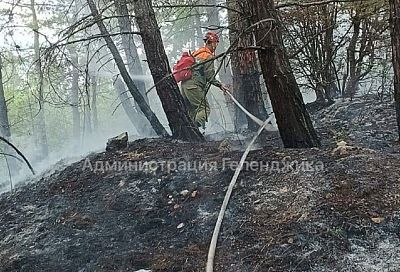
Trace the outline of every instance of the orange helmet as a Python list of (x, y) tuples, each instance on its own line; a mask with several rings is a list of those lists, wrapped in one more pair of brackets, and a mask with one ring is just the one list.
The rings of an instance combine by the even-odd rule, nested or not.
[(215, 42), (219, 43), (219, 37), (215, 32), (211, 32), (211, 31), (206, 33), (203, 39), (206, 42)]

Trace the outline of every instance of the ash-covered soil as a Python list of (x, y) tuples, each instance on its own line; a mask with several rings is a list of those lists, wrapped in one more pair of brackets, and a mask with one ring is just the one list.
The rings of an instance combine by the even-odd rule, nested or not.
[[(227, 163), (239, 161), (242, 151), (234, 136), (230, 136), (231, 145), (218, 141), (196, 144), (169, 140), (151, 139), (135, 141), (123, 150), (95, 154), (44, 177), (38, 182), (22, 186), (13, 194), (8, 193), (0, 196), (0, 271), (205, 271), (208, 248), (215, 222), (227, 188), (234, 171)], [(339, 102), (313, 116), (318, 131), (322, 138), (323, 148), (303, 150), (283, 149), (275, 133), (265, 134), (258, 144), (260, 148), (251, 152), (247, 161), (254, 161), (241, 174), (227, 210), (217, 248), (215, 271), (231, 272), (283, 271), (400, 271), (400, 149), (396, 137), (394, 105), (385, 102), (356, 100), (352, 102)], [(105, 172), (95, 166), (103, 165)], [(148, 167), (142, 165), (148, 161)]]

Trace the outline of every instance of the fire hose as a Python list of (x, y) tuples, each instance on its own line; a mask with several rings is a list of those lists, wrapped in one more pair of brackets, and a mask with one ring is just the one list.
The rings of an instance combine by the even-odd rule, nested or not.
[(264, 122), (247, 111), (233, 96), (230, 92), (226, 91), (224, 92), (230, 96), (234, 103), (250, 118), (260, 126), (260, 127), (256, 134), (252, 139), (242, 156), (238, 166), (235, 171), (234, 175), (229, 185), (222, 204), (217, 220), (213, 233), (209, 248), (206, 268), (206, 272), (213, 272), (214, 260), (217, 242), (223, 219), (233, 190), (239, 175), (243, 167), (245, 161), (249, 153), (252, 146), (255, 142), (258, 137), (272, 119), (274, 115), (269, 116)]

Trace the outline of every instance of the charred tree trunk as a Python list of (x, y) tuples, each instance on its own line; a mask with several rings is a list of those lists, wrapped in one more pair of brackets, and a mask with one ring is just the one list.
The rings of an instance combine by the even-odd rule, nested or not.
[(344, 96), (347, 97), (353, 98), (357, 91), (358, 83), (356, 76), (357, 65), (356, 54), (356, 49), (357, 43), (360, 33), (360, 29), (361, 21), (357, 15), (353, 18), (353, 32), (349, 45), (347, 49), (347, 65), (348, 69), (347, 76), (349, 77), (346, 83), (346, 85), (344, 91)]
[(159, 96), (168, 120), (174, 138), (177, 138), (185, 140), (198, 141), (203, 139), (197, 128), (195, 128), (190, 119), (185, 106), (177, 84), (171, 75), (171, 71), (165, 50), (163, 44), (159, 28), (152, 5), (151, 0), (134, 0), (133, 4), (137, 23), (141, 33), (142, 41), (144, 46), (149, 67), (155, 83), (157, 92)]
[[(243, 89), (243, 93), (245, 93), (245, 107), (254, 115), (261, 119), (265, 119), (266, 117), (265, 112), (266, 114), (266, 109), (265, 109), (262, 97), (260, 82), (260, 75), (259, 71), (255, 70), (253, 72), (247, 73), (242, 75), (242, 80), (241, 84), (242, 84), (241, 88)], [(252, 119), (246, 116), (248, 129), (252, 131), (256, 131), (259, 129), (259, 125), (255, 123)], [(253, 52), (250, 53), (253, 54)]]
[(8, 140), (11, 136), (10, 123), (9, 125), (8, 113), (4, 90), (2, 72), (2, 67), (3, 69), (1, 54), (0, 57), (0, 136), (2, 136)]
[(283, 143), (286, 148), (303, 148), (319, 146), (320, 142), (315, 131), (308, 113), (304, 104), (300, 90), (290, 66), (286, 50), (285, 50), (277, 14), (275, 9), (273, 0), (247, 0), (249, 15), (255, 25), (253, 25), (256, 39), (256, 44), (265, 49), (259, 50), (259, 59), (276, 118), (278, 126)]
[[(241, 66), (241, 58), (243, 58), (243, 52), (236, 51), (231, 53), (231, 59), (233, 82), (232, 88), (234, 97), (243, 105), (245, 105), (246, 88), (244, 90), (244, 80), (242, 71)], [(231, 43), (235, 42), (238, 38), (238, 36), (244, 29), (250, 25), (246, 20), (240, 19), (241, 15), (231, 9), (238, 9), (239, 5), (236, 0), (228, 0), (227, 4), (230, 9), (228, 9), (228, 18), (230, 27), (229, 34), (230, 41)], [(237, 107), (233, 104), (233, 116), (235, 130), (237, 131), (246, 124), (246, 115)], [(251, 44), (253, 38), (252, 33), (245, 33), (240, 39), (237, 46), (243, 46), (243, 44)], [(247, 110), (250, 109), (246, 106)]]
[(99, 13), (97, 8), (93, 0), (87, 0), (91, 11), (92, 15), (96, 21), (101, 33), (104, 37), (104, 39), (113, 57), (122, 77), (128, 88), (132, 96), (138, 104), (140, 108), (145, 115), (147, 119), (148, 119), (157, 135), (165, 137), (169, 135), (147, 103), (130, 76), (126, 68), (122, 58), (117, 48), (103, 22), (102, 17)]
[[(244, 105), (249, 112), (261, 119), (265, 118), (266, 109), (265, 108), (261, 90), (260, 79), (260, 74), (258, 66), (258, 60), (255, 51), (250, 49), (251, 50), (242, 50), (231, 52), (231, 60), (233, 76), (233, 88), (235, 97)], [(231, 42), (236, 42), (238, 39), (237, 47), (242, 48), (246, 48), (254, 44), (254, 38), (253, 33), (250, 32), (246, 33), (245, 30), (250, 27), (250, 23), (242, 18), (238, 13), (231, 10), (231, 9), (240, 10), (241, 8), (237, 1), (230, 0), (226, 2), (230, 8), (228, 11), (228, 17), (230, 24), (230, 38)], [(247, 123), (247, 128), (254, 131), (258, 130), (258, 126), (239, 109), (236, 106), (235, 111), (235, 127), (238, 128)]]
[(400, 139), (400, 0), (390, 0), (390, 7), (391, 25), (392, 47), (392, 53), (394, 73), (394, 93), (396, 109), (398, 130), (399, 130), (399, 141)]

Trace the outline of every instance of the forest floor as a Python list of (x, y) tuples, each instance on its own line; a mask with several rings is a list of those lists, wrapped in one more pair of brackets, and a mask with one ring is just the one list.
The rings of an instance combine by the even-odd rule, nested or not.
[[(43, 177), (37, 182), (21, 186), (14, 194), (7, 193), (0, 196), (0, 271), (204, 271), (210, 239), (223, 198), (235, 170), (227, 164), (240, 160), (243, 147), (231, 134), (228, 146), (220, 141), (211, 141), (199, 144), (185, 143), (172, 140), (148, 139), (131, 142), (125, 150), (97, 153)], [(395, 113), (393, 104), (370, 100), (356, 100), (350, 103), (341, 101), (313, 115), (316, 126), (324, 147), (304, 150), (283, 149), (276, 133), (265, 133), (247, 159), (254, 162), (241, 173), (227, 210), (217, 248), (215, 271), (230, 272), (285, 271), (400, 271), (400, 147), (396, 139)], [(151, 167), (139, 169), (126, 169), (123, 162), (131, 162), (130, 167), (148, 161)], [(100, 172), (95, 163), (106, 167)]]

